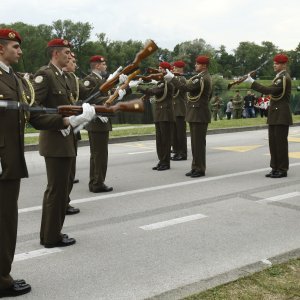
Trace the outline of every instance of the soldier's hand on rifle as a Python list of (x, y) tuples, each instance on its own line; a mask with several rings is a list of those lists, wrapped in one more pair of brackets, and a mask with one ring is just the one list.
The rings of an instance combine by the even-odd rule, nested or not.
[(71, 116), (69, 117), (69, 121), (70, 125), (74, 128), (85, 122), (88, 122), (92, 120), (95, 115), (95, 108), (89, 104), (88, 103), (84, 103), (82, 106), (83, 110), (82, 114), (81, 114), (77, 116)]
[(159, 82), (156, 80), (152, 79), (150, 83), (153, 84), (157, 84)]
[(108, 118), (107, 117), (99, 116), (98, 117), (101, 121), (103, 123), (107, 123), (108, 122)]
[(123, 74), (122, 73), (119, 77), (119, 83), (120, 85), (126, 82), (126, 81), (128, 77), (127, 75)]
[(109, 75), (108, 79), (106, 80), (109, 80), (115, 76), (121, 71), (123, 67), (121, 65), (116, 71)]
[(166, 70), (166, 75), (164, 77), (165, 80), (169, 82), (173, 79), (174, 75), (175, 74), (171, 73), (167, 68)]
[(118, 91), (118, 95), (119, 95), (117, 99), (115, 100), (119, 101), (123, 99), (123, 98), (126, 94), (126, 90), (124, 89), (119, 89)]
[(131, 88), (136, 87), (142, 82), (138, 80), (133, 80), (129, 82), (129, 87)]
[(244, 82), (247, 82), (251, 84), (255, 81), (250, 75), (251, 74), (248, 74), (246, 80), (245, 78)]

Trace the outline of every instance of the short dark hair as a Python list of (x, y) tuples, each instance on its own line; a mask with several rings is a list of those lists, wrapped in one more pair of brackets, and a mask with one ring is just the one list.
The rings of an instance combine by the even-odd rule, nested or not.
[(53, 52), (58, 51), (60, 52), (63, 48), (64, 47), (48, 47), (47, 50), (47, 54), (50, 59), (52, 58), (53, 54)]
[(0, 44), (4, 46), (6, 46), (7, 45), (9, 41), (5, 39), (0, 39)]

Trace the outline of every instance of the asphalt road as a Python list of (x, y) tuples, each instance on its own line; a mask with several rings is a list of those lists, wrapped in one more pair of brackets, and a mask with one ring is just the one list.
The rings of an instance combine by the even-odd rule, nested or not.
[(77, 239), (76, 245), (64, 248), (45, 249), (39, 245), (40, 208), (46, 183), (45, 164), (37, 152), (25, 152), (31, 178), (22, 181), (19, 203), (19, 223), (17, 248), (12, 273), (15, 278), (25, 278), (32, 286), (32, 292), (21, 299), (144, 299), (154, 297), (158, 299), (176, 299), (193, 292), (239, 276), (251, 271), (256, 266), (267, 266), (273, 261), (269, 258), (300, 250), (300, 127), (292, 127), (290, 131), (290, 168), (287, 178), (277, 179), (264, 178), (265, 173), (269, 171), (269, 157), (267, 131), (263, 130), (211, 135), (207, 136), (207, 172), (204, 178), (190, 179), (183, 174), (190, 170), (191, 153), (187, 161), (173, 162), (169, 171), (160, 172), (151, 170), (157, 162), (154, 141), (133, 142), (109, 145), (109, 166), (106, 183), (114, 187), (114, 192), (106, 194), (93, 194), (88, 191), (89, 147), (79, 147), (76, 176), (81, 181), (73, 187), (72, 204), (82, 210), (80, 214), (66, 217), (63, 232)]

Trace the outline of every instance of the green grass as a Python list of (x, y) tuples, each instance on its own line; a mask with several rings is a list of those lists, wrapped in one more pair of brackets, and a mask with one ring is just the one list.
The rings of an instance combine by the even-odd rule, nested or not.
[(230, 283), (222, 285), (206, 291), (184, 298), (184, 300), (289, 300), (293, 300), (300, 299), (300, 259), (296, 259), (279, 265), (275, 265), (263, 271), (255, 273), (252, 275), (242, 278)]
[[(246, 118), (248, 119), (240, 119), (234, 120), (236, 119), (229, 120), (225, 119), (216, 121), (212, 121), (209, 125), (208, 129), (232, 128), (237, 127), (243, 127), (265, 125), (266, 123), (266, 118), (257, 117), (252, 119)], [(154, 125), (146, 128), (139, 127), (132, 129), (113, 130), (110, 134), (110, 138), (130, 136), (134, 136), (154, 134), (155, 133), (155, 129)], [(38, 137), (25, 137), (25, 144), (34, 144), (38, 143)], [(124, 124), (122, 125), (118, 124), (114, 124), (113, 127), (139, 126), (140, 125), (142, 126), (144, 124)], [(25, 133), (30, 133), (39, 132), (36, 130), (31, 128), (27, 128)], [(300, 115), (293, 115), (294, 122), (300, 122)], [(82, 132), (82, 140), (87, 140), (88, 138), (86, 133)], [(189, 131), (188, 125), (187, 130)]]

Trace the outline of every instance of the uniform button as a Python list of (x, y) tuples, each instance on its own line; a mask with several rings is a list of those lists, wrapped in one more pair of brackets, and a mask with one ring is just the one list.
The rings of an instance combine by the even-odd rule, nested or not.
[(162, 105), (161, 108), (163, 108)]
[(61, 94), (61, 91), (59, 91), (59, 94)]
[(194, 105), (191, 107), (196, 107)]

